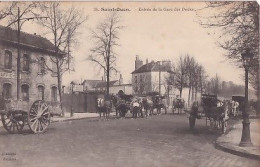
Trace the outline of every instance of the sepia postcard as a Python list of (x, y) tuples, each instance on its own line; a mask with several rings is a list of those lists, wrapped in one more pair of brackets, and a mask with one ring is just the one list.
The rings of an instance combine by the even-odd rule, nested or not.
[(153, 1), (27, 1), (0, 1), (0, 167), (260, 167), (260, 100), (259, 35), (259, 3), (255, 1), (188, 1), (184, 2), (170, 1), (165, 2)]

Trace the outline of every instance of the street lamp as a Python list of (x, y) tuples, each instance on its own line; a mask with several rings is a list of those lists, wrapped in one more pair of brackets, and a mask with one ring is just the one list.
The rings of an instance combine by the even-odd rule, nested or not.
[(245, 100), (243, 112), (243, 123), (242, 121), (243, 126), (242, 133), (241, 141), (239, 145), (239, 146), (244, 147), (252, 146), (252, 144), (250, 134), (250, 125), (249, 116), (248, 95), (248, 73), (250, 65), (250, 63), (253, 57), (253, 55), (250, 51), (249, 49), (245, 49), (247, 50), (241, 54), (242, 56), (243, 66), (245, 69)]
[(73, 81), (70, 83), (71, 87), (71, 98), (72, 96), (71, 105), (71, 114), (70, 112), (71, 117), (72, 117), (74, 113), (73, 102), (73, 94), (74, 94), (73, 90), (75, 83)]

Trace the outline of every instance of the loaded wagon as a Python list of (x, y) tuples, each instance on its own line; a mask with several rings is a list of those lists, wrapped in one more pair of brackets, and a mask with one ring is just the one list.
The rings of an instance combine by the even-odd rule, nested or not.
[(44, 100), (37, 100), (33, 102), (23, 101), (19, 100), (5, 99), (0, 95), (0, 111), (1, 119), (4, 129), (5, 129), (10, 133), (21, 133), (26, 124), (27, 125), (28, 125), (30, 130), (34, 133), (41, 133), (45, 132), (50, 124), (51, 116), (52, 115), (51, 110), (57, 107), (60, 105), (57, 101), (56, 103), (43, 101)]
[(198, 102), (194, 102), (189, 112), (189, 121), (190, 129), (193, 129), (195, 126), (196, 119), (200, 119), (205, 118), (206, 122), (206, 126), (208, 125), (208, 121), (210, 123), (210, 127), (213, 129), (221, 130), (222, 134), (226, 132), (227, 124), (227, 118), (228, 120), (227, 111), (227, 105), (225, 101), (223, 102), (217, 99), (217, 96), (215, 95), (202, 94), (201, 101), (200, 105)]

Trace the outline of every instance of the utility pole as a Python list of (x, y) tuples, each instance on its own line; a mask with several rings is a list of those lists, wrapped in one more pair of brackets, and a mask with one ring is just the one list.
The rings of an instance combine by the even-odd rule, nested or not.
[(17, 57), (17, 100), (21, 99), (20, 98), (20, 78), (21, 80), (20, 73), (20, 64), (21, 66), (20, 59), (20, 28), (21, 30), (20, 19), (21, 19), (20, 16), (20, 9), (18, 6), (18, 17), (17, 22), (18, 26), (17, 39), (18, 44), (17, 47), (18, 56)]
[(159, 65), (159, 96), (161, 96), (161, 63), (162, 62), (158, 61)]
[(26, 11), (21, 12), (23, 13), (21, 16), (20, 8), (18, 7), (17, 19), (11, 22), (7, 27), (8, 27), (16, 23), (17, 23), (17, 100), (21, 99), (20, 98), (20, 91), (21, 75), (21, 61), (20, 46), (21, 40), (20, 42), (21, 27), (24, 22), (27, 21), (34, 19), (38, 19), (45, 18), (47, 19), (49, 17), (28, 17), (22, 18), (22, 16), (25, 12)]

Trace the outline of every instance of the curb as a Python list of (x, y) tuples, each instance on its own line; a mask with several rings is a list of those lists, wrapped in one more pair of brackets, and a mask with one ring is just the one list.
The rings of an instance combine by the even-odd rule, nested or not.
[(51, 120), (51, 123), (62, 122), (71, 121), (76, 120), (89, 119), (98, 118), (98, 116), (94, 117), (88, 117), (76, 118), (72, 118), (57, 120), (52, 121), (54, 120)]
[[(87, 117), (75, 118), (70, 118), (58, 120), (51, 121), (51, 123), (62, 122), (70, 121), (77, 120), (90, 119), (100, 118), (98, 117), (100, 116), (95, 116), (91, 117)], [(116, 119), (112, 116), (110, 116), (110, 120), (112, 117), (112, 119)]]
[(217, 141), (215, 143), (215, 148), (216, 148), (225, 152), (231, 153), (232, 154), (237, 155), (239, 156), (248, 158), (258, 160), (260, 161), (260, 155), (254, 154), (247, 152), (245, 152), (245, 151), (241, 149), (242, 150), (238, 150), (234, 148), (231, 146), (226, 145), (221, 143)]

